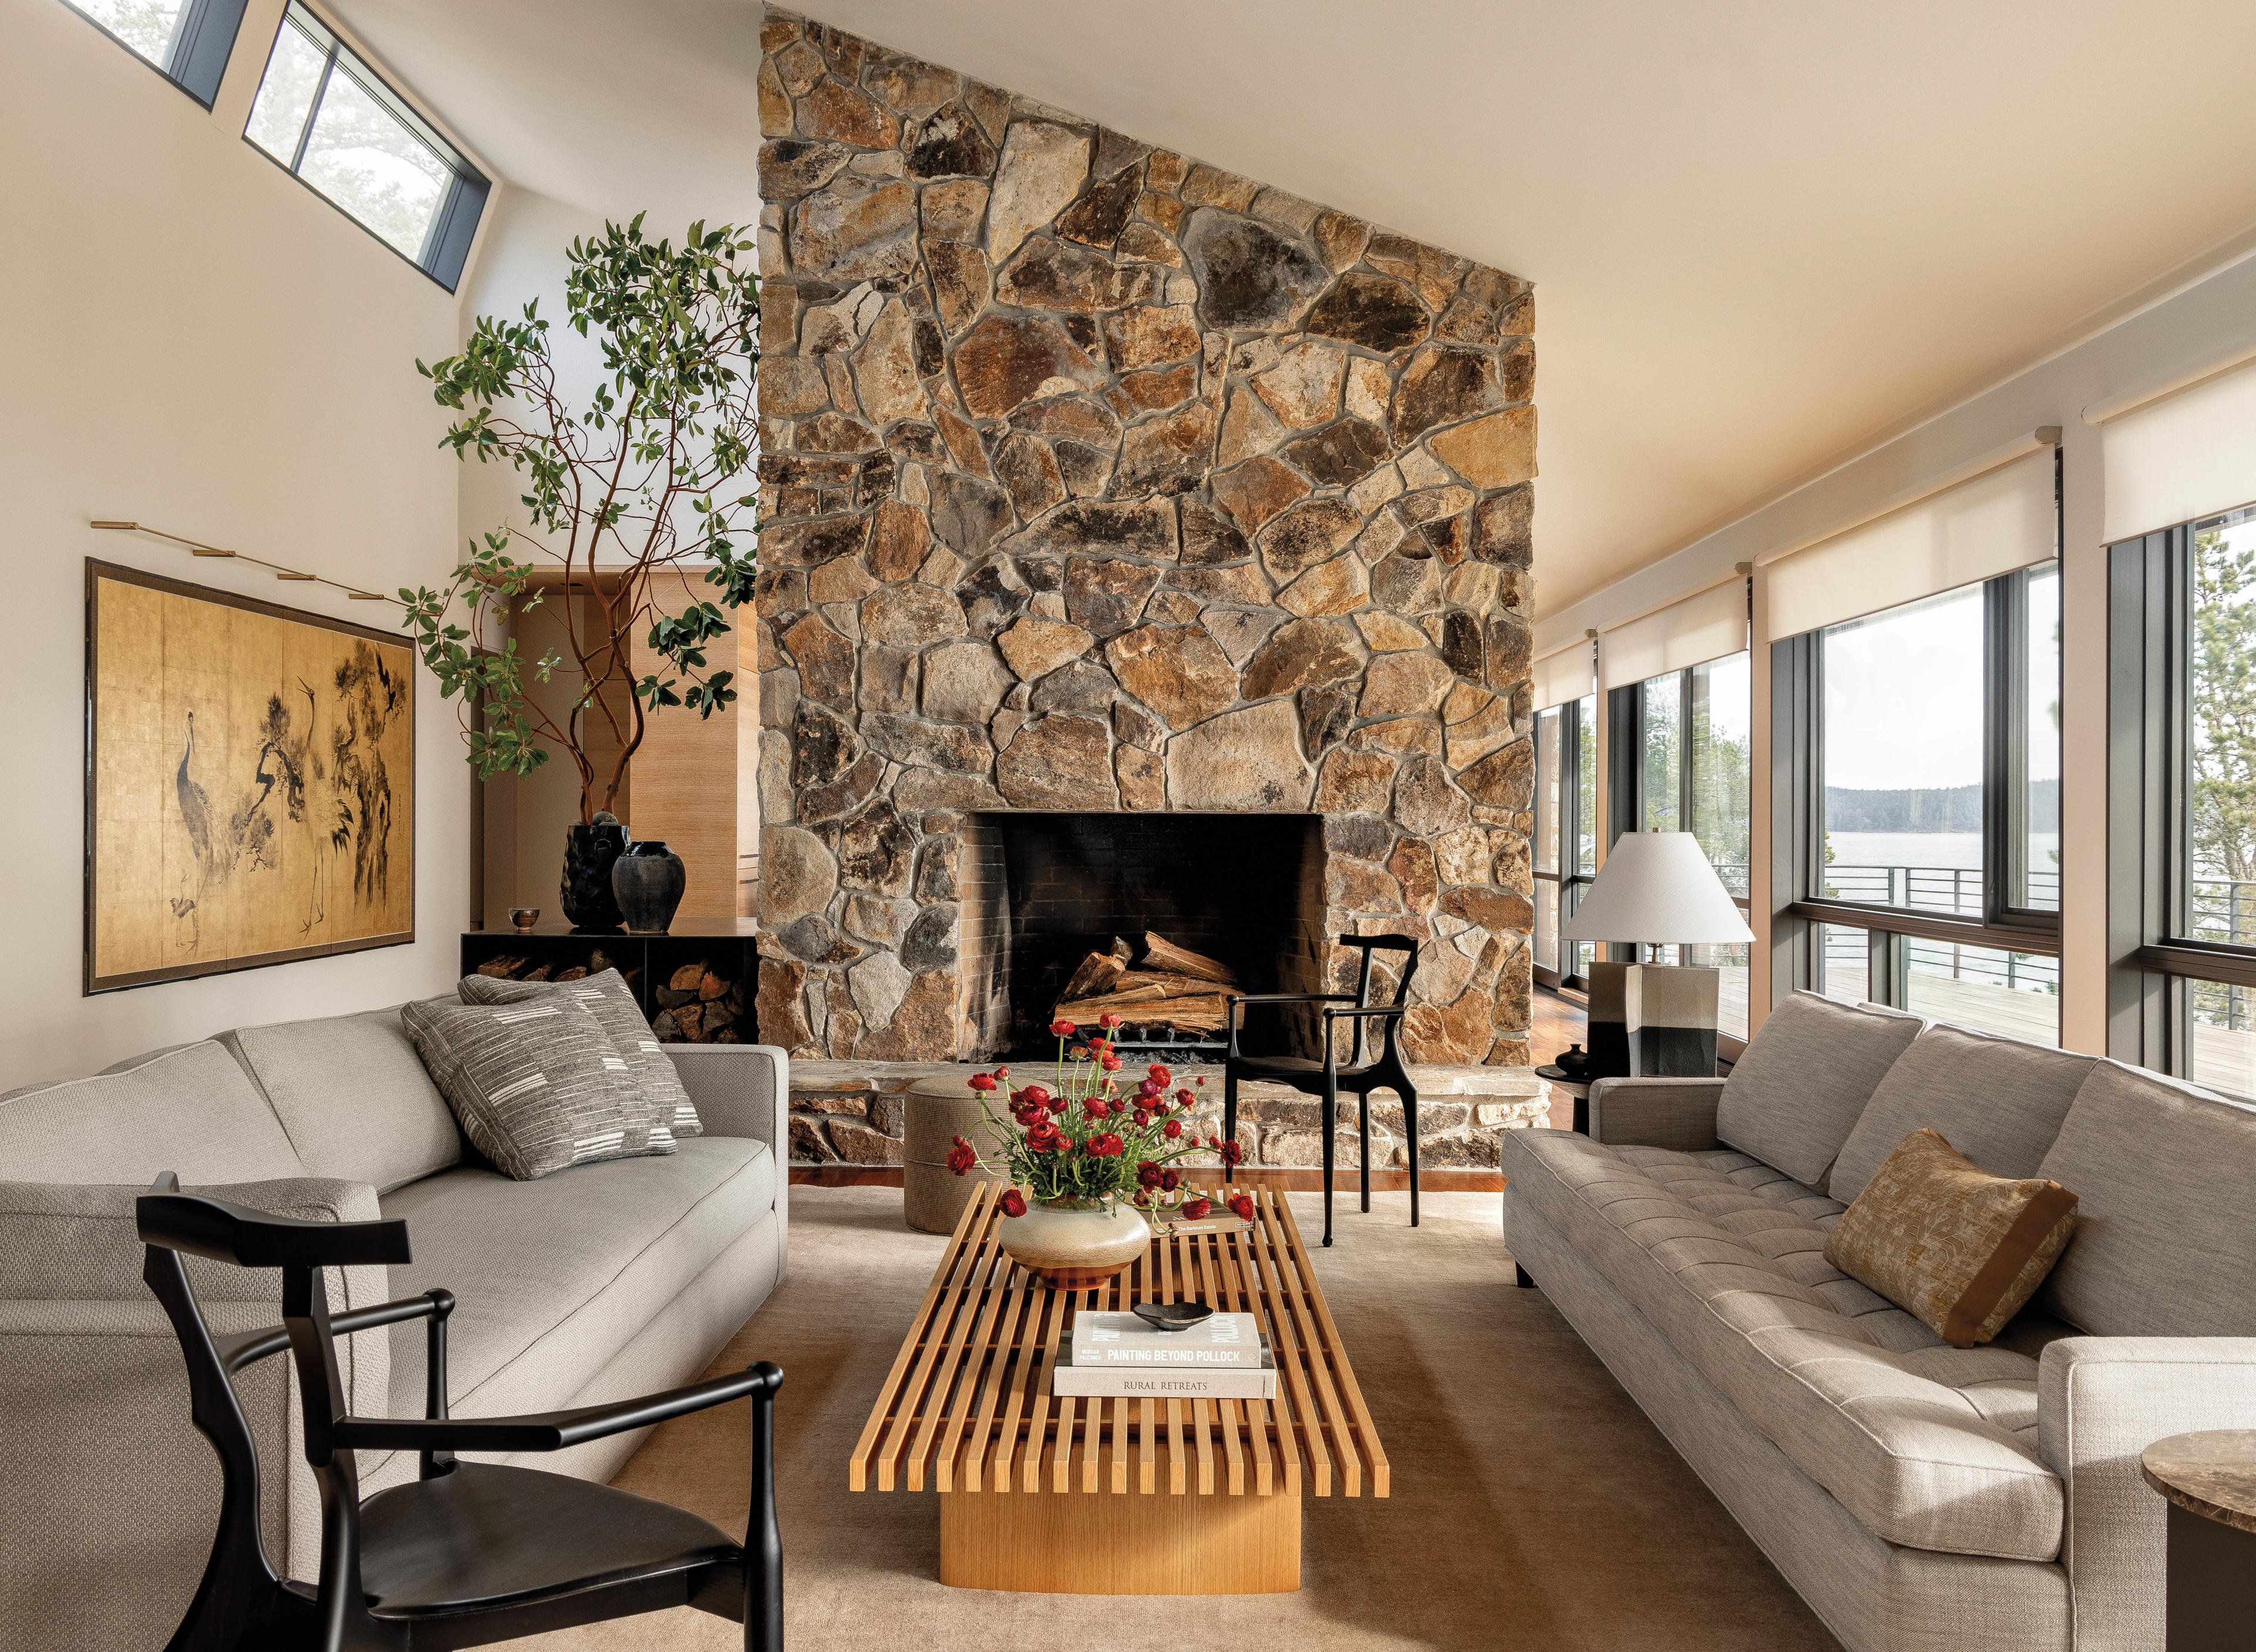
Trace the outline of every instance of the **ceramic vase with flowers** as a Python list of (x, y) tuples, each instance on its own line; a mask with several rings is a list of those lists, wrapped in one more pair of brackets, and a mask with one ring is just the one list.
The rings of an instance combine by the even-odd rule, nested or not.
[[(1000, 1197), (1002, 1247), (1026, 1271), (1053, 1287), (1081, 1290), (1109, 1281), (1147, 1252), (1154, 1218), (1202, 1219), (1209, 1214), (1213, 1202), (1188, 1183), (1176, 1161), (1193, 1153), (1214, 1153), (1226, 1168), (1243, 1161), (1240, 1144), (1198, 1135), (1190, 1119), (1197, 1097), (1190, 1087), (1169, 1090), (1173, 1076), (1164, 1064), (1153, 1063), (1132, 1091), (1123, 1091), (1122, 1063), (1109, 1038), (1119, 1018), (1108, 1014), (1088, 1034), (1068, 1020), (1051, 1025), (1059, 1049), (1052, 1082), (1010, 1087), (1007, 1066), (971, 1077), (989, 1137), (1003, 1146), (988, 1165), (1011, 1183)], [(963, 1176), (982, 1161), (969, 1141), (958, 1135), (949, 1155), (950, 1169)], [(1228, 1202), (1240, 1218), (1251, 1219), (1251, 1197), (1239, 1192)], [(998, 1093), (1008, 1105), (1007, 1119), (995, 1111)]]

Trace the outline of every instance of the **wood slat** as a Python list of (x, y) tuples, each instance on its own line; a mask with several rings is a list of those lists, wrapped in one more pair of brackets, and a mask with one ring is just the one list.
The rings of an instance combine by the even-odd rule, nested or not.
[[(1390, 1495), (1390, 1467), (1291, 1210), (1277, 1188), (1251, 1189), (1257, 1212), (1251, 1231), (1164, 1236), (1113, 1281), (1084, 1292), (1057, 1292), (1033, 1282), (1000, 1251), (999, 1184), (982, 1184), (951, 1238), (849, 1458), (850, 1490), (934, 1489), (955, 1496), (974, 1492), (1188, 1495), (1300, 1495), (1305, 1477), (1315, 1495)], [(1275, 1401), (1053, 1396), (1049, 1384), (1080, 1313), (1175, 1300), (1204, 1301), (1218, 1311), (1251, 1313), (1269, 1336), (1279, 1379)], [(1235, 1189), (1212, 1190), (1218, 1204)]]

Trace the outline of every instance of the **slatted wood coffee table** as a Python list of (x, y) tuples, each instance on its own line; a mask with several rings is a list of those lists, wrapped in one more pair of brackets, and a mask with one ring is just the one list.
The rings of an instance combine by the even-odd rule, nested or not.
[[(956, 1587), (1090, 1594), (1279, 1592), (1301, 1587), (1301, 1495), (1389, 1496), (1389, 1465), (1288, 1205), (1272, 1190), (1253, 1190), (1258, 1215), (1251, 1232), (1157, 1238), (1146, 1257), (1105, 1286), (1085, 1291), (1057, 1291), (1033, 1280), (999, 1250), (998, 1184), (986, 1184), (964, 1212), (849, 1461), (850, 1490), (936, 1492), (941, 1499), (940, 1581)], [(1273, 1344), (1279, 1379), (1273, 1401), (1052, 1397), (1049, 1378), (1077, 1314), (1176, 1299), (1258, 1315)]]

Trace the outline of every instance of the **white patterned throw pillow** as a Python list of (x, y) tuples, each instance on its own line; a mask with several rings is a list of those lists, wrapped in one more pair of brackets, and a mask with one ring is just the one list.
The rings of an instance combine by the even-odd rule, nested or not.
[(437, 1085), (479, 1152), (511, 1179), (532, 1180), (575, 1164), (673, 1150), (670, 1136), (661, 1147), (654, 1141), (649, 1107), (627, 1060), (591, 1012), (578, 1002), (551, 997), (505, 1006), (450, 1005), (442, 999), (412, 1002), (402, 1007), (402, 1020)]
[(465, 1004), (510, 1004), (554, 997), (582, 1004), (595, 1015), (629, 1063), (652, 1109), (651, 1141), (654, 1151), (666, 1151), (674, 1140), (701, 1135), (701, 1122), (676, 1071), (636, 1001), (631, 989), (616, 968), (572, 981), (528, 981), (472, 975), (461, 980), (458, 994)]

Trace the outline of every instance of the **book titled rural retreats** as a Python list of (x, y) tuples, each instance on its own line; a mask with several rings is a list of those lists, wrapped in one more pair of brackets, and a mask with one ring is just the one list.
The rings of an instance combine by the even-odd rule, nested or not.
[(1253, 1314), (1216, 1315), (1202, 1324), (1180, 1331), (1160, 1331), (1130, 1313), (1093, 1312), (1076, 1316), (1072, 1340), (1053, 1377), (1052, 1392), (1060, 1396), (1228, 1399), (1274, 1399), (1276, 1375), (1268, 1341)]

